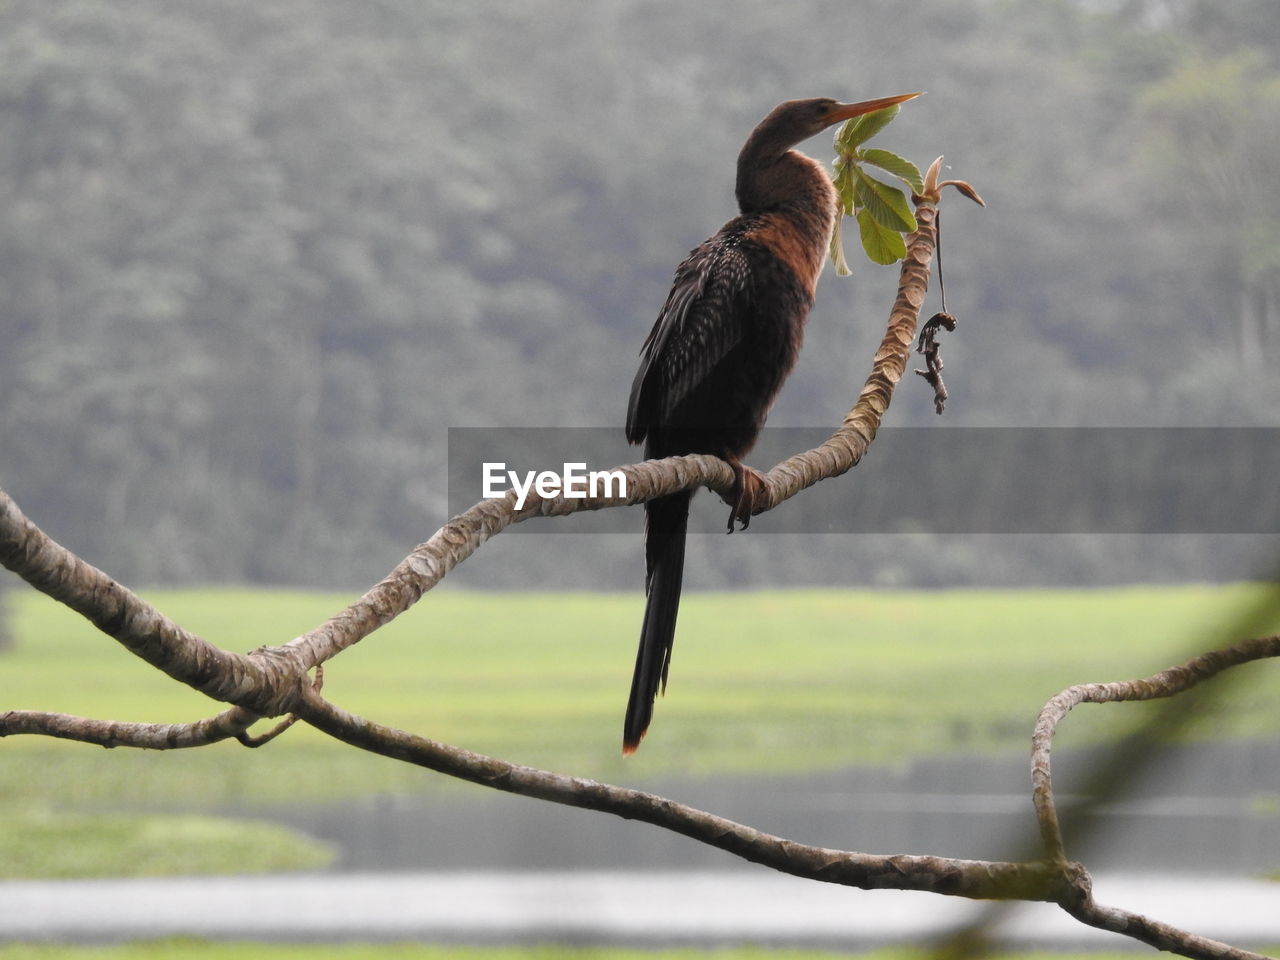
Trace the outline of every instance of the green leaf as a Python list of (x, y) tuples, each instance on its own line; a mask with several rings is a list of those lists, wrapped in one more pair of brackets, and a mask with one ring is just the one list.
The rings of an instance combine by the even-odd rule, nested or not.
[(875, 221), (866, 208), (858, 212), (857, 216), (862, 244), (867, 255), (873, 262), (886, 265), (902, 259), (906, 253), (906, 245), (900, 232), (884, 227)]
[(869, 148), (860, 152), (859, 159), (866, 163), (883, 169), (907, 183), (915, 193), (921, 193), (924, 188), (922, 176), (917, 166), (908, 160), (886, 150), (875, 148)]
[(846, 121), (837, 132), (835, 139), (835, 146), (837, 153), (844, 155), (852, 154), (857, 147), (871, 138), (891, 122), (901, 110), (900, 104), (896, 104)]
[(831, 239), (829, 253), (837, 275), (842, 277), (849, 276), (852, 272), (848, 265), (843, 248), (842, 231), (843, 216), (838, 214)]
[(867, 175), (861, 168), (857, 168), (857, 182), (855, 188), (855, 198), (858, 206), (864, 210), (881, 226), (901, 233), (914, 231), (917, 225), (914, 215), (902, 191)]

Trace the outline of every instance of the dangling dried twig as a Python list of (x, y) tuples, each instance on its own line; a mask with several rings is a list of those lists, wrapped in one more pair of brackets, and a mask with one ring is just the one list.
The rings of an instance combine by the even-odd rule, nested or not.
[(935, 410), (938, 415), (942, 414), (948, 395), (941, 373), (943, 365), (940, 354), (940, 345), (937, 339), (939, 329), (954, 331), (957, 325), (956, 317), (946, 312), (937, 312), (922, 327), (917, 343), (917, 352), (925, 356), (927, 370), (915, 369), (915, 373), (923, 377), (934, 389)]

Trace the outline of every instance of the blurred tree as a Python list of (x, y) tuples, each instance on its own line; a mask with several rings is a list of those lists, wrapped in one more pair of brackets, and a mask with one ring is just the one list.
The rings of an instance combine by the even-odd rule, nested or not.
[(1280, 163), (1273, 146), (1280, 141), (1280, 79), (1260, 52), (1250, 49), (1215, 59), (1192, 58), (1146, 92), (1140, 104), (1148, 127), (1144, 159), (1157, 195), (1194, 213), (1200, 225), (1198, 256), (1224, 273), (1224, 284), (1236, 306), (1235, 337), (1242, 356), (1258, 365), (1280, 352), (1280, 242), (1274, 227), (1280, 219), (1280, 199), (1273, 187), (1280, 178)]
[[(387, 0), (355, 5), (326, 0), (141, 0), (128, 4), (10, 0), (0, 11), (0, 479), (52, 533), (132, 580), (158, 582), (268, 578), (335, 585), (372, 579), (443, 516), (445, 431), (449, 425), (619, 424), (637, 349), (666, 293), (673, 263), (733, 211), (731, 165), (744, 133), (782, 97), (927, 89), (895, 131), (904, 154), (920, 163), (944, 149), (991, 203), (976, 231), (956, 215), (945, 236), (953, 311), (968, 318), (947, 362), (983, 374), (953, 382), (952, 423), (1260, 422), (1280, 401), (1275, 383), (1219, 376), (1233, 358), (1210, 322), (1247, 282), (1253, 304), (1274, 302), (1266, 194), (1217, 221), (1181, 185), (1212, 176), (1266, 178), (1274, 53), (1238, 54), (1274, 20), (1275, 4), (1010, 2), (930, 0), (916, 13), (912, 53), (882, 42), (901, 26), (897, 7), (816, 0), (747, 12), (727, 1), (611, 0), (586, 7), (547, 0), (494, 0), (481, 8)], [(862, 379), (892, 278), (862, 269), (850, 284), (824, 279), (806, 349), (770, 423), (827, 424)], [(1173, 88), (1185, 83), (1223, 126), (1213, 151), (1184, 150)], [(728, 560), (705, 557), (706, 585), (773, 568), (766, 543), (746, 540)], [(906, 582), (946, 580), (960, 567), (935, 548), (898, 556), (901, 546), (884, 545)], [(597, 554), (565, 549), (563, 574), (589, 584), (629, 579)], [(787, 572), (800, 581), (830, 578), (828, 548), (810, 550)], [(934, 421), (927, 395), (895, 404), (894, 423)], [(525, 583), (554, 565), (515, 563), (496, 581)], [(1150, 151), (1131, 163), (1133, 118), (1142, 117)], [(1269, 305), (1240, 308), (1260, 337)]]

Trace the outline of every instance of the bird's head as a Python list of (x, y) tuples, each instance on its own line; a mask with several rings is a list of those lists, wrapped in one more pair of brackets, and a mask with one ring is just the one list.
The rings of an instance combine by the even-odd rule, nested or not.
[(785, 101), (773, 109), (757, 127), (755, 133), (775, 147), (787, 149), (817, 134), (836, 123), (913, 99), (921, 94), (917, 92), (845, 104), (830, 98), (819, 98)]
[(918, 92), (852, 103), (844, 103), (826, 98), (787, 101), (779, 105), (755, 127), (739, 154), (736, 193), (742, 213), (764, 209), (805, 194), (806, 184), (822, 193), (831, 191), (830, 181), (821, 164), (792, 152), (791, 148), (836, 123), (894, 105), (918, 97)]

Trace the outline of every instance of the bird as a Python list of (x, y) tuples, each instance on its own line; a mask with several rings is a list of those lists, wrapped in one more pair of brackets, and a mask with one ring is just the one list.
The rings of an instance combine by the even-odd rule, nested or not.
[[(738, 155), (735, 192), (740, 213), (692, 251), (676, 269), (671, 290), (641, 350), (641, 361), (630, 391), (624, 432), (631, 445), (643, 443), (646, 460), (691, 454), (711, 454), (725, 460), (734, 472), (728, 531), (739, 521), (745, 529), (764, 490), (763, 476), (740, 461), (754, 445), (778, 391), (795, 364), (838, 212), (836, 189), (822, 164), (792, 148), (838, 122), (911, 100), (918, 92), (850, 103), (824, 98), (790, 100), (777, 105), (752, 131)], [(646, 605), (624, 724), (623, 754), (634, 754), (650, 725), (658, 689), (665, 691), (681, 593), (688, 512), (693, 493), (690, 489), (645, 502)]]

